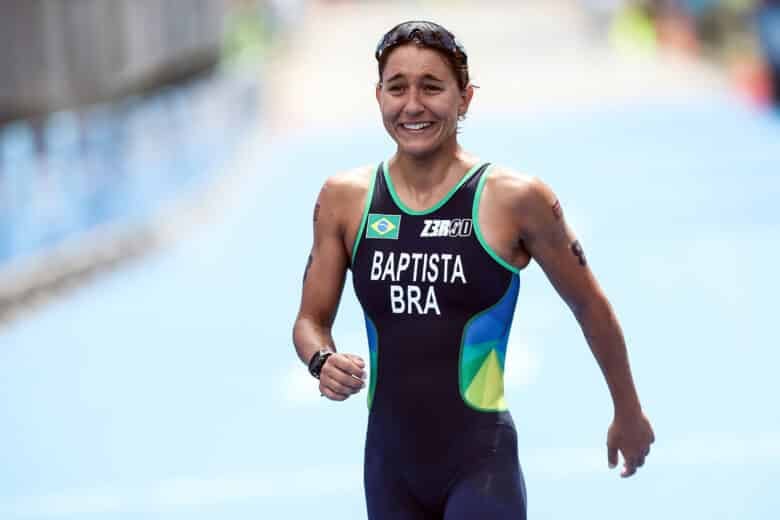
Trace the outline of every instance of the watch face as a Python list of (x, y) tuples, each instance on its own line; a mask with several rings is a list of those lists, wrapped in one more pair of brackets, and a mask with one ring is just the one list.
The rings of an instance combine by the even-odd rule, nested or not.
[(320, 378), (320, 371), (330, 355), (333, 354), (333, 350), (322, 349), (311, 357), (311, 361), (309, 363), (309, 373), (318, 379)]
[(318, 359), (317, 368), (318, 366), (318, 372), (321, 370), (327, 360), (327, 359), (332, 353), (329, 351), (325, 350), (320, 352)]
[(329, 356), (333, 352), (326, 350), (320, 350), (314, 357), (310, 369), (311, 374), (316, 377), (319, 378), (321, 370), (325, 362)]

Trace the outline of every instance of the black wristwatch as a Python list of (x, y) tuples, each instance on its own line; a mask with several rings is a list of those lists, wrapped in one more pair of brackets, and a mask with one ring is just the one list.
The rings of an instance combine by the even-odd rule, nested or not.
[(321, 371), (326, 361), (330, 356), (334, 354), (333, 350), (326, 349), (322, 349), (313, 355), (308, 364), (308, 369), (311, 375), (319, 380)]

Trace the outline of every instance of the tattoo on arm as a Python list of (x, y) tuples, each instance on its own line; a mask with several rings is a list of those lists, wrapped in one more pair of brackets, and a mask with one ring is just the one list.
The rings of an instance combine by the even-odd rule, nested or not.
[[(303, 277), (303, 282), (305, 283), (310, 268), (313, 260), (313, 254), (310, 254), (308, 258), (306, 266)], [(318, 201), (315, 205), (313, 216), (313, 222), (316, 223), (319, 217), (320, 207), (320, 202)]]
[(581, 266), (586, 266), (587, 263), (583, 249), (578, 240), (571, 245), (571, 250), (573, 254), (577, 257)]
[(557, 199), (556, 201), (552, 207), (552, 211), (556, 219), (557, 220), (561, 220), (562, 216), (562, 208), (560, 203)]
[(305, 283), (310, 268), (313, 260), (313, 256), (311, 253), (308, 258), (303, 278), (303, 282)]

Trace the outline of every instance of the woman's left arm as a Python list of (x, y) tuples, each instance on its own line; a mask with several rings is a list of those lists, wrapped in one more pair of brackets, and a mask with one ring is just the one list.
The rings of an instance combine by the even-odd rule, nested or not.
[(615, 314), (588, 265), (583, 248), (565, 221), (561, 206), (551, 189), (537, 179), (531, 179), (522, 184), (515, 194), (517, 219), (521, 224), (520, 237), (523, 246), (538, 263), (558, 293), (575, 315), (606, 380), (614, 405), (614, 419), (608, 434), (608, 462), (610, 467), (616, 467), (618, 450), (622, 453), (624, 461), (623, 477), (631, 476), (643, 464), (654, 438), (653, 430), (642, 410), (632, 377), (624, 338)]

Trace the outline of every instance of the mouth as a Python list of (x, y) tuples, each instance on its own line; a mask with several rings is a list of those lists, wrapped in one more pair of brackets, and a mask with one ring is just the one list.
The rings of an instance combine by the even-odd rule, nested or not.
[(423, 122), (404, 123), (400, 123), (399, 126), (405, 131), (412, 134), (420, 134), (433, 127), (435, 123), (430, 121), (421, 121)]

